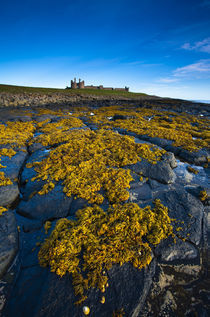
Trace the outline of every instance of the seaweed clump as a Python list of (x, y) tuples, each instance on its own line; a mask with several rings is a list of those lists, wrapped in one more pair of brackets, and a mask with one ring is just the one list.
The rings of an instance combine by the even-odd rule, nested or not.
[(131, 164), (135, 164), (143, 158), (155, 165), (161, 158), (165, 150), (159, 150), (157, 147), (145, 144), (136, 144), (133, 137), (126, 136), (122, 136), (110, 130), (101, 130), (95, 132), (90, 130), (73, 130), (64, 135), (66, 142), (56, 147), (49, 152), (49, 156), (40, 162), (36, 162), (32, 164), (27, 164), (28, 169), (33, 166), (37, 174), (32, 180), (41, 179), (47, 182), (39, 192), (39, 194), (45, 194), (54, 188), (56, 182), (62, 181), (64, 187), (63, 191), (69, 196), (76, 195), (87, 200), (90, 203), (102, 204), (104, 197), (101, 191), (105, 191), (109, 202), (116, 203), (127, 200), (129, 196), (127, 189), (133, 178), (130, 173), (130, 170), (122, 167)]
[(89, 288), (96, 287), (104, 293), (107, 286), (107, 271), (115, 264), (122, 265), (127, 262), (132, 263), (135, 268), (141, 269), (149, 264), (152, 259), (152, 251), (151, 246), (159, 244), (161, 240), (173, 234), (173, 228), (171, 224), (171, 220), (168, 214), (168, 208), (161, 204), (160, 200), (155, 200), (153, 209), (149, 206), (141, 209), (136, 203), (126, 203), (122, 205), (117, 204), (109, 207), (108, 211), (106, 212), (98, 206), (87, 207), (76, 212), (76, 220), (69, 220), (65, 218), (58, 220), (55, 228), (47, 239), (43, 243), (39, 252), (39, 259), (40, 265), (44, 267), (50, 266), (51, 271), (61, 276), (67, 273), (72, 274), (75, 294), (80, 296), (79, 304), (86, 299), (85, 293)]
[(202, 202), (204, 202), (208, 199), (208, 195), (206, 191), (207, 190), (202, 190), (201, 192), (200, 190), (199, 197)]
[(187, 166), (187, 169), (189, 172), (194, 174), (196, 175), (200, 172), (196, 169), (191, 167), (192, 166)]
[[(0, 124), (0, 169), (2, 169), (6, 167), (1, 164), (1, 160), (2, 156), (6, 156), (10, 158), (16, 154), (16, 151), (13, 149), (19, 148), (25, 145), (26, 141), (33, 136), (33, 133), (35, 129), (34, 125), (30, 122), (13, 122), (9, 121), (4, 125), (5, 124)], [(7, 177), (5, 177), (5, 173), (2, 171), (0, 171), (0, 186), (4, 186), (11, 185), (12, 181)], [(9, 146), (10, 148), (7, 147)]]
[(36, 142), (40, 143), (44, 146), (50, 146), (68, 141), (69, 139), (69, 135), (70, 129), (79, 128), (83, 127), (83, 122), (79, 119), (74, 117), (68, 118), (70, 117), (66, 117), (57, 121), (58, 122), (48, 123), (49, 119), (47, 119), (43, 121), (37, 123), (37, 127), (42, 134), (41, 134), (29, 142), (29, 144), (35, 143)]
[(4, 207), (0, 206), (0, 216), (4, 214), (3, 213), (7, 211), (8, 209)]
[[(195, 116), (184, 113), (178, 114), (171, 111), (164, 111), (160, 112), (159, 110), (143, 108), (139, 109), (134, 109), (128, 107), (123, 109), (120, 107), (115, 106), (113, 107), (104, 107), (100, 108), (95, 111), (95, 116), (89, 117), (89, 121), (90, 121), (103, 127), (109, 127), (120, 128), (137, 134), (138, 135), (147, 135), (151, 137), (156, 137), (171, 140), (173, 145), (179, 147), (183, 148), (191, 152), (195, 152), (203, 148), (209, 148), (210, 132), (208, 128), (209, 122), (208, 118), (199, 118)], [(113, 118), (117, 116), (119, 117), (115, 120), (110, 120), (107, 118)]]

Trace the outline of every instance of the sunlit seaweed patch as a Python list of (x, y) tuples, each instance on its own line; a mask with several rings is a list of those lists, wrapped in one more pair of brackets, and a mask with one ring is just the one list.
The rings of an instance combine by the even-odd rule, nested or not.
[(199, 170), (191, 167), (192, 166), (187, 166), (187, 169), (190, 173), (197, 174), (199, 173)]
[[(13, 148), (24, 146), (27, 140), (33, 136), (33, 133), (35, 129), (34, 125), (30, 122), (13, 122), (7, 121), (6, 125), (2, 124), (0, 124), (0, 146), (10, 146), (10, 148), (4, 147), (0, 148), (0, 167), (1, 169), (7, 167), (1, 164), (1, 158), (2, 156), (6, 156), (10, 157), (10, 158), (16, 154), (16, 152)], [(12, 181), (7, 177), (5, 177), (4, 171), (0, 171), (0, 186), (4, 186), (11, 185)]]
[[(6, 156), (10, 157), (10, 158), (16, 154), (16, 153), (13, 149), (3, 148), (1, 149), (0, 150), (0, 161), (1, 163), (1, 158), (2, 156)], [(12, 181), (7, 177), (5, 177), (5, 175), (3, 171), (0, 171), (0, 186), (4, 186), (11, 185), (12, 183)], [(5, 166), (0, 163), (0, 168), (4, 168), (7, 166)]]
[(5, 176), (4, 172), (0, 171), (0, 186), (5, 186), (13, 184), (11, 180), (9, 179), (11, 178), (5, 177)]
[(69, 118), (65, 118), (53, 123), (48, 123), (48, 119), (45, 120), (37, 124), (37, 127), (42, 134), (34, 138), (29, 144), (36, 143), (36, 142), (40, 143), (44, 146), (47, 146), (65, 142), (69, 140), (68, 130), (69, 132), (71, 128), (80, 128), (84, 126), (83, 122), (80, 119), (73, 117)]
[(165, 239), (170, 235), (174, 236), (171, 220), (168, 214), (168, 208), (163, 205), (159, 200), (155, 200), (153, 209), (149, 206), (141, 208), (135, 203), (116, 204), (110, 207), (106, 212), (98, 206), (87, 207), (76, 212), (76, 220), (69, 220), (65, 218), (58, 220), (55, 228), (47, 239), (43, 243), (39, 252), (39, 261), (41, 266), (50, 266), (51, 271), (61, 276), (67, 273), (71, 273), (73, 278), (74, 293), (82, 298), (89, 288), (95, 287), (99, 288), (103, 293), (106, 289), (108, 277), (106, 272), (115, 264), (123, 265), (128, 262), (132, 263), (135, 268), (141, 269), (150, 263), (152, 259), (151, 246), (159, 244), (161, 240)]
[(208, 199), (208, 195), (206, 191), (207, 190), (202, 190), (201, 192), (200, 190), (199, 196), (200, 200), (204, 202), (205, 201)]
[(103, 129), (95, 132), (90, 130), (74, 130), (65, 135), (65, 139), (66, 143), (60, 145), (50, 151), (49, 156), (40, 162), (36, 162), (32, 164), (27, 164), (28, 169), (33, 166), (38, 174), (32, 180), (40, 179), (48, 181), (39, 192), (39, 194), (45, 194), (54, 188), (55, 182), (62, 181), (64, 187), (64, 191), (67, 196), (76, 195), (87, 200), (91, 203), (101, 204), (104, 198), (100, 191), (105, 190), (108, 198), (111, 203), (124, 201), (129, 198), (129, 194), (127, 190), (132, 179), (129, 169), (124, 169), (121, 167), (131, 164), (135, 164), (143, 158), (154, 164), (161, 159), (162, 154), (166, 151), (159, 150), (157, 147), (145, 144), (136, 144), (133, 137), (126, 136), (122, 136), (110, 130), (104, 130)]
[(0, 206), (0, 216), (9, 209), (7, 209), (7, 208)]
[(2, 124), (0, 124), (0, 145), (4, 145), (9, 144), (11, 148), (12, 147), (20, 147), (24, 146), (27, 140), (33, 137), (33, 134), (35, 130), (35, 126), (33, 122), (15, 122), (9, 121), (5, 123), (7, 124), (6, 125)]
[[(90, 121), (102, 127), (107, 126), (125, 129), (140, 135), (147, 135), (151, 137), (157, 137), (167, 139), (173, 141), (173, 145), (181, 147), (190, 151), (197, 151), (202, 148), (209, 147), (210, 135), (210, 131), (208, 128), (210, 121), (205, 118), (200, 118), (184, 113), (178, 114), (173, 112), (165, 111), (159, 112), (161, 111), (144, 108), (136, 108), (138, 109), (127, 108), (123, 109), (120, 107), (114, 106), (116, 107), (103, 107), (96, 110), (94, 116), (89, 116), (89, 121)], [(114, 121), (109, 119), (114, 117), (117, 114), (125, 117)]]

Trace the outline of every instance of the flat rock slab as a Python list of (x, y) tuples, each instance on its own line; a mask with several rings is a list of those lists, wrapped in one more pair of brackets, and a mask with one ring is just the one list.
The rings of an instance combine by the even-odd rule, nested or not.
[(134, 183), (129, 190), (129, 201), (135, 203), (136, 201), (136, 203), (141, 200), (148, 200), (152, 199), (152, 192), (150, 186), (147, 184), (142, 184), (137, 183), (137, 185), (139, 184), (139, 186), (136, 186), (134, 188)]
[(2, 156), (1, 159), (1, 164), (6, 167), (1, 169), (0, 170), (1, 171), (3, 171), (6, 177), (8, 177), (12, 180), (17, 179), (19, 175), (20, 170), (26, 158), (27, 154), (27, 150), (26, 148), (22, 148), (21, 150), (14, 149), (18, 152), (15, 155), (10, 158), (6, 156)]
[(127, 167), (136, 173), (142, 173), (143, 176), (153, 179), (161, 183), (168, 184), (175, 182), (176, 176), (174, 172), (169, 163), (170, 162), (164, 161), (160, 161), (155, 164), (152, 164), (145, 160), (142, 160), (142, 161), (132, 165), (128, 165)]
[(4, 274), (12, 262), (18, 250), (18, 236), (16, 220), (14, 213), (11, 211), (5, 211), (0, 217), (0, 277)]
[(36, 151), (41, 149), (42, 147), (43, 149), (43, 145), (42, 144), (37, 142), (38, 143), (32, 143), (29, 147), (29, 153), (32, 153)]
[(17, 183), (13, 183), (12, 185), (2, 186), (0, 186), (0, 206), (8, 206), (10, 205), (18, 198), (19, 194), (19, 190), (18, 185)]
[[(94, 288), (89, 291), (88, 298), (83, 304), (78, 306), (73, 303), (79, 298), (75, 298), (71, 276), (67, 273), (63, 278), (59, 277), (54, 273), (50, 273), (49, 269), (44, 269), (37, 266), (28, 267), (22, 270), (17, 282), (17, 286), (13, 291), (4, 313), (4, 317), (9, 317), (13, 316), (20, 317), (27, 317), (31, 316), (42, 317), (67, 317), (71, 316), (78, 317), (84, 316), (82, 311), (83, 306), (87, 306), (91, 309), (89, 316), (111, 317), (113, 313), (123, 308), (126, 316), (131, 317), (141, 316), (139, 314), (152, 282), (152, 277), (155, 271), (155, 265), (154, 263), (145, 270), (143, 268), (141, 271), (136, 269), (130, 264), (126, 264), (122, 266), (114, 266), (109, 273), (109, 286), (104, 294)], [(102, 296), (105, 296), (106, 301), (103, 305), (100, 302)]]
[(159, 259), (164, 262), (171, 262), (177, 260), (188, 260), (195, 259), (198, 255), (198, 251), (196, 247), (188, 242), (180, 240), (181, 239), (176, 238), (176, 243), (171, 239), (163, 240), (158, 246), (155, 250), (156, 255), (159, 256)]
[(29, 163), (39, 162), (41, 161), (49, 155), (49, 151), (44, 148), (37, 151), (31, 155), (30, 155), (23, 170), (21, 174), (20, 180), (21, 186), (20, 191), (24, 200), (29, 200), (29, 198), (33, 196), (37, 191), (41, 190), (41, 189), (46, 182), (42, 181), (43, 180), (39, 181), (35, 180), (35, 181), (30, 180), (37, 175), (37, 174), (33, 167), (29, 168), (25, 167)]
[(175, 233), (185, 238), (196, 245), (199, 245), (202, 233), (202, 222), (204, 210), (203, 204), (197, 199), (189, 193), (185, 191), (184, 187), (180, 187), (172, 189), (167, 192), (160, 193), (157, 197), (161, 199), (162, 203), (169, 208), (169, 216), (174, 219), (176, 219), (176, 222), (174, 222), (174, 227), (176, 228), (180, 227), (183, 229), (177, 232), (175, 228), (175, 232)]
[(41, 221), (45, 221), (51, 219), (65, 217), (69, 214), (70, 208), (72, 202), (72, 198), (67, 197), (63, 192), (63, 186), (58, 184), (54, 188), (53, 190), (48, 193), (44, 195), (35, 194), (33, 197), (28, 200), (21, 200), (17, 208), (17, 212), (22, 215), (31, 219), (37, 219)]

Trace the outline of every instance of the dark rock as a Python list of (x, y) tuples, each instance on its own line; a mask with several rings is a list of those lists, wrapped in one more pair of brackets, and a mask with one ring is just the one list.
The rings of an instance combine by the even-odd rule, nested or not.
[[(27, 165), (29, 163), (39, 162), (41, 161), (49, 155), (49, 151), (44, 148), (39, 150), (38, 150), (30, 155), (27, 160), (25, 165)], [(20, 181), (21, 184), (25, 184), (26, 183), (30, 180), (35, 176), (36, 176), (36, 172), (35, 172), (34, 168), (28, 168), (25, 166), (21, 174)]]
[(63, 185), (57, 184), (53, 190), (48, 193), (44, 195), (35, 194), (33, 197), (26, 201), (21, 200), (17, 208), (17, 212), (22, 215), (31, 219), (39, 219), (40, 221), (44, 221), (50, 219), (65, 217), (69, 214), (70, 206), (72, 202), (72, 198), (67, 197), (63, 192)]
[(4, 317), (9, 317), (13, 316), (20, 317), (38, 316), (36, 312), (37, 312), (37, 307), (40, 300), (41, 295), (45, 288), (45, 284), (47, 280), (48, 276), (47, 272), (42, 268), (38, 266), (32, 266), (22, 270), (16, 283), (16, 288), (13, 289), (11, 293), (10, 299), (4, 309), (3, 314)]
[(163, 153), (162, 159), (163, 161), (168, 163), (171, 167), (173, 169), (177, 167), (177, 161), (173, 153), (169, 152), (168, 152), (164, 154)]
[(43, 145), (40, 143), (32, 143), (29, 147), (28, 149), (30, 154), (32, 154), (34, 152), (43, 148)]
[(146, 160), (142, 160), (142, 161), (132, 165), (128, 165), (128, 168), (135, 172), (136, 173), (142, 173), (143, 176), (157, 180), (157, 181), (165, 184), (174, 183), (176, 176), (168, 162), (162, 161), (157, 162), (157, 164), (151, 164), (147, 161)]
[(152, 165), (148, 172), (148, 177), (156, 180), (160, 182), (165, 184), (169, 184), (174, 182), (176, 178), (176, 176), (171, 167), (168, 163), (161, 161), (156, 164)]
[(6, 156), (2, 156), (1, 159), (1, 164), (6, 167), (4, 168), (2, 168), (1, 171), (3, 171), (6, 177), (8, 177), (12, 180), (17, 179), (19, 174), (19, 172), (26, 158), (27, 154), (27, 149), (25, 148), (20, 149), (15, 155), (10, 158)]
[(73, 216), (75, 215), (76, 211), (85, 207), (89, 205), (87, 200), (79, 197), (80, 198), (76, 198), (76, 197), (72, 199), (72, 202), (70, 208), (70, 215)]
[(17, 183), (13, 183), (12, 185), (2, 186), (0, 186), (0, 206), (6, 206), (10, 205), (16, 200), (19, 195), (19, 189)]
[(167, 186), (166, 184), (162, 184), (155, 180), (151, 179), (149, 179), (148, 182), (149, 185), (153, 191), (161, 190), (161, 191), (165, 189), (165, 190), (169, 188)]
[(130, 202), (134, 202), (134, 203), (139, 201), (140, 200), (147, 200), (152, 199), (152, 192), (149, 185), (147, 184), (143, 184), (136, 183), (137, 186), (134, 187), (134, 183), (129, 190), (129, 196), (130, 194), (129, 200)]
[(179, 240), (181, 239), (176, 238), (176, 243), (171, 239), (163, 240), (158, 246), (155, 250), (156, 255), (158, 255), (161, 261), (168, 262), (174, 261), (177, 260), (187, 260), (196, 258), (198, 256), (198, 252), (194, 245), (191, 244), (185, 241)]
[(35, 115), (31, 118), (35, 121), (40, 122), (47, 120), (48, 120), (47, 123), (51, 122), (52, 117), (53, 118), (57, 118), (57, 116), (49, 114), (45, 114), (41, 115)]
[[(104, 294), (94, 288), (89, 291), (88, 298), (83, 304), (78, 306), (74, 304), (76, 300), (73, 289), (71, 276), (67, 274), (61, 278), (54, 273), (50, 273), (49, 269), (44, 269), (37, 266), (28, 267), (21, 271), (16, 287), (13, 291), (7, 306), (4, 311), (4, 316), (7, 317), (11, 316), (22, 317), (36, 316), (37, 317), (54, 317), (58, 316), (67, 317), (71, 316), (78, 317), (83, 315), (82, 308), (87, 305), (90, 309), (90, 316), (98, 316), (103, 317), (112, 316), (113, 312), (123, 308), (127, 317), (138, 317), (141, 310), (151, 285), (153, 276), (155, 271), (155, 261), (147, 269), (137, 270), (130, 264), (125, 264), (122, 266), (115, 265), (109, 272), (109, 286)], [(104, 304), (99, 303), (103, 294), (106, 299)]]
[(195, 185), (194, 186), (188, 185), (190, 186), (185, 186), (185, 190), (191, 194), (192, 195), (199, 199), (200, 190), (201, 191), (205, 190), (204, 189), (204, 188), (203, 186)]
[(32, 232), (40, 229), (41, 227), (42, 229), (43, 223), (41, 221), (33, 219), (34, 220), (28, 219), (26, 220), (28, 221), (23, 224), (23, 231), (26, 233)]
[[(194, 244), (199, 245), (202, 233), (202, 220), (204, 211), (204, 207), (202, 203), (197, 199), (193, 196), (185, 191), (183, 187), (180, 187), (172, 189), (167, 192), (160, 193), (157, 197), (161, 199), (162, 203), (169, 208), (169, 216), (174, 219), (176, 219), (176, 223), (174, 223), (175, 228), (181, 227), (182, 229), (181, 231), (177, 232), (177, 234), (185, 238)], [(175, 232), (176, 233), (176, 228)]]
[(130, 116), (123, 115), (115, 114), (112, 119), (113, 121), (120, 120), (125, 120), (130, 118)]
[(204, 164), (208, 162), (209, 153), (205, 150), (200, 150), (197, 152), (190, 152), (184, 149), (182, 149), (179, 154), (180, 158), (181, 158), (190, 163), (200, 165), (200, 164)]
[(21, 192), (21, 198), (24, 200), (28, 200), (30, 199), (39, 192), (42, 188), (45, 183), (46, 185), (46, 181), (38, 180), (33, 181), (30, 179), (29, 178), (25, 185), (21, 186), (20, 190)]
[(0, 277), (4, 274), (12, 262), (18, 250), (18, 237), (17, 226), (15, 216), (13, 212), (11, 211), (5, 211), (0, 217)]

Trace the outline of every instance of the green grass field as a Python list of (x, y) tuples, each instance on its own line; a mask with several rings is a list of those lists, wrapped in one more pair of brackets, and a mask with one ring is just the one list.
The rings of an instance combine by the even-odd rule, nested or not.
[(113, 95), (117, 96), (121, 96), (133, 98), (141, 96), (146, 96), (146, 94), (142, 93), (136, 93), (124, 91), (106, 90), (86, 89), (75, 89), (77, 90), (67, 89), (49, 88), (33, 87), (17, 86), (0, 84), (0, 93), (4, 93), (3, 92), (15, 94), (22, 93), (32, 93), (47, 94), (60, 93), (72, 95), (78, 94), (76, 95), (98, 95), (113, 96)]

